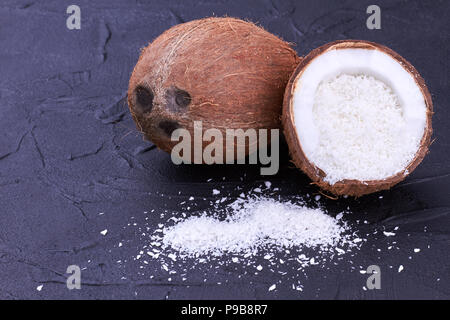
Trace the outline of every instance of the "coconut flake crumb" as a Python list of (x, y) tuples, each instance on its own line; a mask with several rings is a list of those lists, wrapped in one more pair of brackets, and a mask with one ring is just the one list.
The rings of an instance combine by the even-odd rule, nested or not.
[(325, 180), (331, 184), (344, 179), (372, 180), (383, 179), (404, 170), (413, 158), (419, 147), (421, 136), (416, 134), (411, 134), (405, 119), (405, 112), (397, 96), (389, 86), (372, 76), (361, 74), (354, 75), (348, 74), (341, 74), (321, 82), (318, 86), (314, 97), (313, 116), (314, 125), (318, 131), (317, 147), (307, 157), (327, 174)]

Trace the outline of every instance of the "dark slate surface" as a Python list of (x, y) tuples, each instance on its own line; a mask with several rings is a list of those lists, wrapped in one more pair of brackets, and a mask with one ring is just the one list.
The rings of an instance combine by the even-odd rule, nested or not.
[[(230, 1), (226, 0), (182, 1), (22, 1), (2, 0), (0, 7), (0, 298), (75, 298), (144, 298), (148, 299), (223, 298), (279, 298), (294, 299), (327, 298), (450, 298), (450, 242), (449, 81), (449, 1), (376, 1), (382, 9), (382, 30), (366, 29), (366, 8), (373, 1)], [(241, 275), (242, 269), (225, 267), (193, 268), (185, 283), (176, 278), (169, 282), (157, 261), (150, 261), (143, 271), (133, 259), (146, 240), (132, 225), (159, 224), (159, 215), (144, 212), (179, 209), (179, 203), (191, 197), (212, 199), (211, 188), (220, 188), (223, 194), (236, 194), (237, 186), (247, 191), (263, 183), (256, 166), (205, 167), (172, 165), (168, 155), (154, 148), (139, 135), (127, 110), (125, 100), (128, 80), (141, 48), (162, 32), (175, 24), (211, 15), (240, 17), (258, 22), (268, 30), (297, 45), (296, 50), (302, 55), (329, 41), (352, 38), (372, 40), (391, 47), (416, 66), (426, 80), (433, 97), (435, 139), (429, 155), (417, 170), (405, 181), (391, 190), (358, 199), (320, 200), (332, 215), (348, 206), (353, 213), (347, 216), (348, 221), (367, 220), (369, 224), (358, 224), (358, 230), (362, 235), (378, 230), (355, 256), (324, 268), (312, 267), (302, 274), (291, 271), (285, 276), (269, 272), (257, 276)], [(290, 167), (283, 148), (284, 159), (280, 173), (269, 179), (283, 196), (318, 192), (303, 174)], [(357, 272), (360, 266), (366, 267), (378, 263), (382, 273), (382, 290), (363, 291), (367, 276)], [(65, 286), (67, 265), (82, 265), (82, 289), (69, 291)], [(81, 7), (82, 29), (70, 31), (66, 27), (66, 7), (74, 2)], [(298, 279), (304, 286), (304, 292), (293, 291), (283, 278)], [(385, 238), (381, 230), (392, 231), (395, 226), (400, 226), (394, 238)], [(208, 201), (197, 201), (192, 211), (208, 207)], [(386, 250), (393, 240), (400, 250)], [(272, 283), (279, 283), (275, 292), (266, 290)], [(108, 229), (107, 237), (100, 234), (102, 229)], [(397, 271), (399, 264), (405, 268), (401, 274)], [(117, 248), (119, 240), (124, 242), (123, 248)], [(413, 248), (421, 248), (421, 253), (414, 253)], [(116, 260), (128, 260), (119, 265)]]

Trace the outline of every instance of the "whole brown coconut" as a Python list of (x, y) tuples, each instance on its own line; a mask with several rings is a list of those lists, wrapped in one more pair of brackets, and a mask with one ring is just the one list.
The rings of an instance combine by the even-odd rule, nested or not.
[[(194, 121), (202, 121), (203, 132), (210, 128), (218, 128), (225, 138), (225, 129), (271, 129), (280, 127), (280, 119), (284, 90), (290, 76), (300, 60), (295, 51), (285, 42), (254, 24), (234, 18), (209, 18), (193, 21), (175, 26), (165, 32), (143, 49), (129, 82), (128, 97), (129, 108), (139, 130), (160, 149), (169, 152), (177, 142), (170, 141), (173, 130), (180, 128), (188, 129), (193, 137)], [(203, 147), (210, 143), (204, 142)]]
[[(428, 152), (431, 140), (432, 132), (431, 117), (432, 119), (433, 109), (431, 97), (423, 79), (415, 68), (407, 61), (397, 53), (386, 47), (376, 43), (359, 40), (344, 40), (326, 44), (314, 50), (306, 56), (298, 66), (292, 75), (286, 88), (284, 99), (282, 121), (285, 135), (289, 148), (293, 163), (305, 173), (306, 173), (313, 182), (322, 189), (336, 195), (349, 195), (358, 197), (367, 194), (382, 190), (390, 189), (391, 187), (405, 179), (420, 163)], [(325, 180), (326, 173), (314, 164), (305, 154), (298, 133), (298, 128), (295, 124), (294, 98), (299, 86), (303, 83), (307, 83), (306, 79), (302, 78), (305, 71), (312, 63), (316, 59), (327, 52), (343, 50), (344, 49), (353, 49), (376, 50), (386, 54), (395, 61), (413, 77), (413, 82), (419, 89), (422, 96), (426, 110), (424, 115), (425, 121), (423, 133), (420, 140), (420, 145), (411, 161), (398, 173), (379, 180), (368, 180), (364, 181), (353, 179), (345, 179), (331, 184)], [(330, 59), (325, 69), (330, 67)], [(386, 72), (392, 72), (391, 69)]]

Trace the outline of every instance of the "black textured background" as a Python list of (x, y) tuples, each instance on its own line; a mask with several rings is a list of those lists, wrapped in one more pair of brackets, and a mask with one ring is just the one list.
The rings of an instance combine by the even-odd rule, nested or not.
[[(2, 0), (0, 4), (0, 298), (148, 298), (152, 299), (219, 298), (284, 298), (288, 299), (333, 298), (450, 298), (450, 224), (449, 99), (450, 1), (375, 1), (382, 8), (382, 30), (366, 29), (366, 8), (374, 1), (284, 1), (266, 0), (108, 1), (20, 1)], [(435, 141), (428, 156), (413, 174), (391, 190), (357, 199), (320, 200), (331, 214), (350, 207), (349, 221), (367, 220), (369, 224), (358, 224), (361, 235), (377, 231), (349, 261), (344, 260), (324, 268), (310, 267), (305, 275), (291, 272), (286, 276), (268, 272), (258, 276), (242, 275), (240, 268), (193, 269), (187, 281), (168, 281), (157, 261), (151, 260), (143, 275), (132, 259), (147, 240), (127, 224), (145, 225), (145, 218), (158, 224), (161, 210), (177, 210), (180, 203), (191, 196), (213, 200), (211, 189), (218, 188), (225, 194), (235, 195), (261, 185), (263, 181), (256, 166), (229, 166), (209, 167), (172, 165), (169, 156), (142, 139), (128, 113), (125, 100), (128, 80), (142, 47), (169, 27), (179, 23), (211, 15), (240, 17), (254, 21), (288, 41), (295, 43), (300, 56), (329, 41), (352, 38), (375, 41), (390, 47), (410, 61), (424, 77), (432, 94), (435, 111), (433, 121)], [(317, 192), (304, 175), (289, 166), (285, 155), (280, 173), (269, 179), (282, 197)], [(360, 274), (358, 270), (377, 263), (382, 271), (382, 290), (363, 291), (367, 276)], [(69, 291), (65, 286), (67, 265), (82, 265), (82, 289)], [(66, 25), (66, 7), (74, 3), (81, 7), (81, 30), (67, 30)], [(304, 292), (293, 291), (287, 278), (300, 280), (304, 287)], [(209, 201), (196, 201), (191, 211), (208, 207)], [(392, 231), (395, 226), (400, 226), (395, 237), (386, 238), (381, 231)], [(273, 283), (279, 283), (275, 292), (266, 290)], [(394, 241), (399, 250), (386, 250)], [(129, 259), (125, 267), (115, 261)], [(109, 229), (106, 237), (99, 234), (102, 229)], [(405, 268), (401, 274), (397, 271), (399, 264)], [(123, 248), (116, 248), (119, 241), (124, 243)], [(413, 248), (421, 248), (421, 253), (414, 253)]]

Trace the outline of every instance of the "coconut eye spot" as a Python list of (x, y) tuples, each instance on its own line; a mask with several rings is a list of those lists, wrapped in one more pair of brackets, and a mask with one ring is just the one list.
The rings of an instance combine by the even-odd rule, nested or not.
[(150, 89), (143, 86), (137, 86), (135, 90), (136, 102), (136, 106), (138, 110), (142, 113), (148, 113), (152, 112), (154, 95)]
[(191, 102), (191, 98), (188, 92), (182, 90), (178, 90), (176, 93), (176, 99), (175, 99), (178, 106), (183, 107), (187, 107)]
[(177, 129), (181, 127), (180, 126), (178, 122), (174, 121), (167, 120), (163, 120), (158, 125), (160, 129), (162, 129), (165, 134), (169, 137), (171, 137), (172, 133)]
[(176, 87), (172, 87), (168, 89), (166, 93), (167, 107), (170, 111), (177, 112), (181, 112), (185, 111), (190, 104), (192, 100), (192, 99), (189, 93)]

